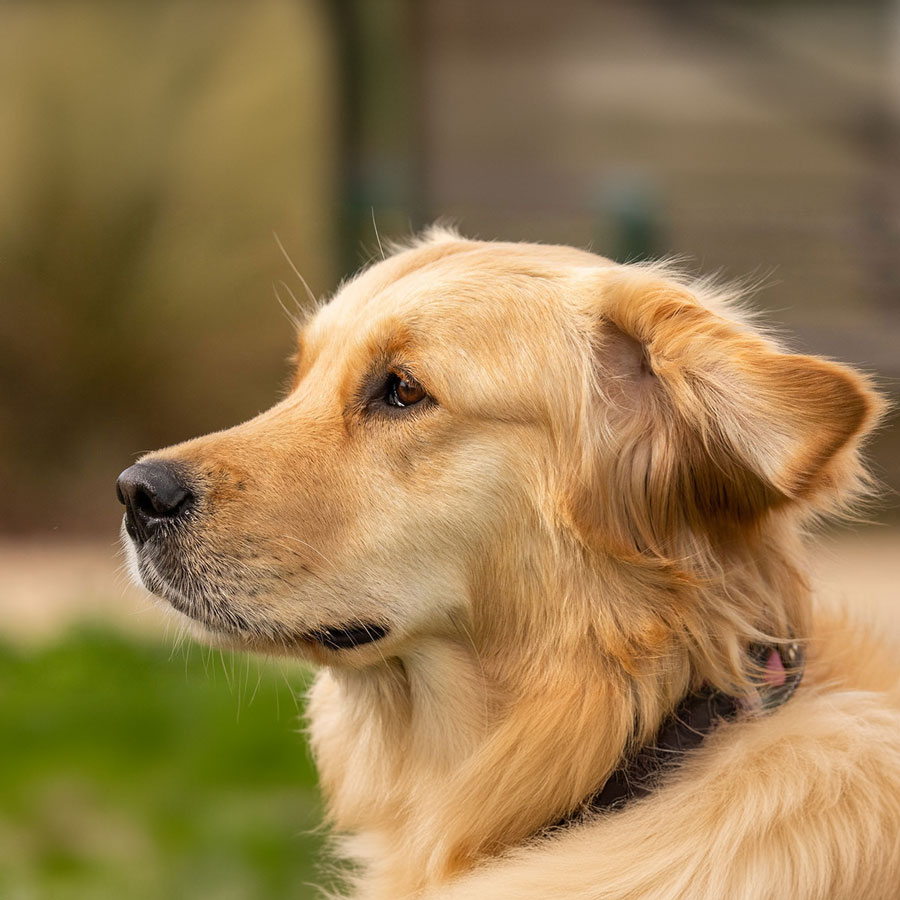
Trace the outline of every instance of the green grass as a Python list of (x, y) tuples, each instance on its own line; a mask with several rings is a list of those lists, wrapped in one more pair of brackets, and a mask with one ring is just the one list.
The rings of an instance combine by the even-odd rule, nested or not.
[(143, 645), (105, 632), (82, 630), (50, 646), (29, 650), (0, 645), (0, 895), (4, 900), (190, 898), (304, 898), (318, 895), (310, 884), (320, 882), (315, 863), (320, 854), (320, 807), (313, 768), (299, 728), (298, 694), (309, 677), (301, 671), (211, 651), (195, 646), (174, 652), (166, 646)]

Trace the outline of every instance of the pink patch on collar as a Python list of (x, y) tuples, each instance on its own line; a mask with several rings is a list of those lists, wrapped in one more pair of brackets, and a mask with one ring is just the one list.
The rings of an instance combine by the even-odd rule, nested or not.
[(764, 683), (768, 685), (777, 687), (785, 684), (787, 678), (782, 659), (777, 650), (773, 649), (770, 654), (766, 662), (763, 678)]

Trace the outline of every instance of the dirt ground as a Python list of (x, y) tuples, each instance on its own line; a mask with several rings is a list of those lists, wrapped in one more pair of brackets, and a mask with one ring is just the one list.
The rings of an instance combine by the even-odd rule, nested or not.
[(163, 636), (172, 629), (172, 619), (146, 591), (132, 584), (125, 566), (125, 559), (116, 539), (105, 542), (101, 540), (52, 543), (23, 540), (0, 541), (0, 638), (29, 642), (51, 639), (72, 625), (84, 622), (111, 625), (128, 633), (146, 637)]
[[(178, 632), (173, 616), (143, 590), (131, 584), (116, 540), (53, 544), (23, 541), (0, 541), (0, 637), (26, 643), (51, 639), (73, 624), (87, 622), (110, 625), (133, 635), (164, 639)], [(900, 528), (874, 526), (820, 538), (811, 551), (811, 571), (818, 593), (823, 599), (856, 605), (894, 623), (900, 636)]]

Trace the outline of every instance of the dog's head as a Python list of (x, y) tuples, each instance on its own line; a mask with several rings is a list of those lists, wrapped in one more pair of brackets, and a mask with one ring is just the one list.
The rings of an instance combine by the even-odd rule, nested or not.
[[(327, 664), (361, 666), (403, 653), (424, 638), (465, 632), (481, 642), (492, 628), (516, 639), (531, 627), (552, 629), (575, 595), (624, 594), (623, 566), (661, 598), (679, 596), (661, 619), (648, 607), (633, 611), (645, 630), (681, 631), (689, 619), (700, 629), (708, 610), (685, 611), (680, 590), (743, 558), (739, 549), (783, 532), (783, 523), (832, 504), (860, 482), (857, 446), (878, 415), (879, 403), (864, 378), (831, 362), (787, 353), (735, 317), (719, 294), (653, 267), (619, 266), (583, 251), (545, 246), (481, 243), (434, 231), (425, 240), (367, 269), (317, 312), (301, 331), (292, 389), (281, 402), (248, 423), (150, 454), (119, 476), (129, 551), (143, 584), (220, 641), (253, 648), (289, 651)], [(797, 627), (776, 605), (764, 611), (743, 608), (732, 620), (775, 631)], [(607, 601), (605, 614), (611, 623), (623, 614)]]

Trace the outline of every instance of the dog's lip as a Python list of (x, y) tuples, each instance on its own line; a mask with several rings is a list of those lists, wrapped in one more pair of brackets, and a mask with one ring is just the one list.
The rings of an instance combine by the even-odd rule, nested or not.
[[(266, 644), (266, 638), (249, 625), (235, 625), (233, 620), (229, 623), (232, 627), (223, 627), (224, 622), (204, 616), (196, 604), (184, 597), (163, 578), (144, 548), (136, 548), (132, 544), (138, 576), (145, 589), (166, 602), (175, 609), (210, 632), (224, 638), (238, 638), (255, 643), (261, 640)], [(283, 646), (285, 640), (307, 645), (313, 644), (330, 651), (350, 650), (377, 642), (387, 637), (391, 630), (387, 624), (368, 621), (353, 621), (343, 624), (316, 628), (292, 635), (285, 630), (279, 638), (274, 634), (272, 639), (278, 646)], [(232, 609), (229, 614), (234, 617), (236, 613)]]
[(386, 625), (375, 623), (352, 623), (344, 625), (313, 630), (303, 634), (303, 639), (320, 645), (327, 649), (336, 650), (352, 649), (379, 641), (387, 636), (390, 630)]

